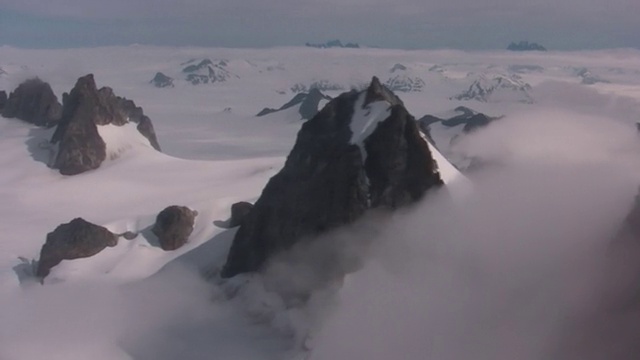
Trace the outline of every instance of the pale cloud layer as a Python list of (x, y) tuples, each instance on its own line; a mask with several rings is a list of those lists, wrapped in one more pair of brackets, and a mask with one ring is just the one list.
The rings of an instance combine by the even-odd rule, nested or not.
[(636, 17), (640, 12), (640, 2), (633, 0), (530, 0), (487, 0), (481, 1), (459, 0), (440, 1), (432, 0), (352, 0), (336, 1), (285, 0), (271, 1), (248, 0), (230, 1), (185, 0), (179, 2), (167, 0), (115, 0), (111, 1), (79, 0), (58, 0), (45, 2), (41, 0), (0, 0), (0, 43), (29, 46), (72, 46), (141, 43), (164, 45), (247, 46), (256, 47), (286, 45), (300, 45), (307, 41), (315, 42), (335, 38), (376, 46), (407, 48), (449, 47), (470, 49), (483, 48), (503, 48), (510, 41), (524, 39), (541, 42), (551, 48), (583, 48), (640, 47), (640, 39), (636, 36), (640, 31)]

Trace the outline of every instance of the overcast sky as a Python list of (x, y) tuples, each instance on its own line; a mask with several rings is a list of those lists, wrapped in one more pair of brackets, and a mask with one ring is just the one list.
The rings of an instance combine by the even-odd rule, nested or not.
[(235, 47), (263, 47), (287, 45), (301, 45), (307, 42), (321, 42), (336, 38), (372, 46), (395, 48), (438, 48), (491, 49), (504, 48), (510, 42), (516, 40), (536, 41), (551, 49), (577, 49), (627, 47), (640, 47), (640, 0), (352, 0), (84, 0), (0, 0), (0, 44), (27, 47), (67, 47), (133, 44), (216, 46)]

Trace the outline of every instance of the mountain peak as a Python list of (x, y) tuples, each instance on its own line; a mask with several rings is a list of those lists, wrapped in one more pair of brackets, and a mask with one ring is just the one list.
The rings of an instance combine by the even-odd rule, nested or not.
[(403, 104), (402, 102), (396, 95), (380, 82), (379, 77), (373, 76), (369, 86), (366, 91), (365, 100), (363, 106), (364, 107), (371, 103), (378, 101), (387, 101), (390, 105), (394, 105)]

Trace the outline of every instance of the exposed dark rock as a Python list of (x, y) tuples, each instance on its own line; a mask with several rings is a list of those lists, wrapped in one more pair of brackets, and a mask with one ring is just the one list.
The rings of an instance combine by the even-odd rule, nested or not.
[(514, 51), (547, 51), (547, 49), (541, 45), (534, 42), (522, 41), (521, 41), (517, 43), (513, 42), (508, 45), (507, 50)]
[(9, 96), (2, 108), (2, 116), (9, 118), (17, 118), (32, 124), (39, 126), (47, 127), (55, 125), (59, 120), (61, 116), (62, 108), (51, 88), (49, 84), (37, 78), (33, 78), (21, 83)]
[(157, 216), (152, 231), (158, 238), (160, 245), (162, 249), (168, 251), (177, 249), (183, 246), (187, 241), (193, 229), (196, 217), (198, 213), (186, 207), (180, 206), (169, 206), (160, 212)]
[(301, 118), (307, 120), (313, 118), (319, 111), (318, 107), (321, 100), (330, 100), (330, 97), (321, 93), (321, 91), (316, 88), (312, 88), (302, 102), (299, 111)]
[(300, 104), (299, 113), (302, 119), (306, 120), (310, 119), (318, 113), (318, 107), (321, 100), (330, 100), (330, 97), (321, 93), (321, 91), (316, 88), (312, 88), (308, 93), (298, 93), (288, 102), (279, 108), (280, 109), (265, 108), (259, 112), (256, 116), (262, 116), (287, 109)]
[(7, 93), (4, 91), (0, 91), (0, 114), (1, 114), (5, 105), (7, 101)]
[(530, 84), (526, 83), (518, 74), (480, 74), (473, 82), (467, 90), (451, 98), (457, 100), (474, 100), (482, 102), (505, 101), (515, 101), (523, 103), (533, 103), (534, 101), (529, 92), (532, 88)]
[(463, 132), (470, 132), (476, 129), (487, 125), (492, 121), (502, 118), (500, 117), (490, 117), (482, 113), (478, 113), (468, 107), (460, 106), (453, 110), (459, 114), (447, 119), (443, 119), (432, 115), (426, 115), (418, 120), (422, 129), (427, 128), (433, 124), (439, 123), (447, 127), (455, 127), (463, 124)]
[(152, 84), (156, 87), (160, 88), (169, 87), (174, 87), (173, 83), (174, 79), (166, 75), (161, 72), (157, 72), (153, 79), (149, 82)]
[(81, 218), (75, 218), (71, 222), (60, 225), (52, 232), (47, 235), (46, 242), (41, 249), (40, 256), (36, 273), (38, 277), (43, 278), (47, 276), (52, 268), (57, 265), (63, 260), (67, 260), (90, 257), (98, 253), (107, 247), (112, 247), (118, 244), (118, 236), (114, 234), (105, 228), (88, 222)]
[[(392, 209), (417, 201), (431, 188), (439, 186), (442, 182), (428, 145), (420, 134), (415, 119), (409, 114), (400, 100), (375, 78), (364, 92), (353, 91), (342, 94), (328, 103), (316, 116), (304, 123), (283, 169), (269, 181), (255, 205), (238, 230), (222, 273), (222, 277), (230, 277), (240, 273), (259, 270), (272, 255), (291, 248), (295, 244), (340, 226), (354, 222), (370, 208), (378, 207)], [(377, 101), (386, 101), (390, 108), (390, 115), (385, 119), (381, 119), (376, 128), (363, 142), (363, 151), (357, 144), (351, 143), (352, 134), (351, 123), (355, 112), (366, 112), (369, 104)], [(355, 109), (358, 98), (365, 96), (362, 108)]]
[(235, 227), (241, 225), (245, 218), (246, 218), (253, 208), (253, 204), (246, 202), (240, 202), (234, 203), (231, 207), (231, 217), (229, 221), (229, 227)]
[(388, 79), (385, 84), (389, 89), (393, 91), (404, 92), (419, 92), (423, 90), (426, 84), (424, 80), (419, 77), (415, 76), (410, 76), (406, 74), (398, 74)]
[(73, 175), (98, 168), (106, 157), (106, 144), (99, 134), (97, 126), (108, 125), (122, 126), (131, 122), (137, 124), (138, 131), (147, 138), (152, 146), (160, 152), (160, 148), (151, 121), (133, 101), (121, 97), (115, 96), (112, 89), (105, 86), (98, 91), (92, 74), (79, 78), (71, 93), (63, 95), (63, 116), (50, 142), (58, 144), (58, 152), (53, 165), (63, 175)]
[(601, 78), (593, 74), (589, 69), (585, 68), (576, 68), (575, 71), (576, 75), (582, 79), (580, 83), (587, 85), (592, 85), (598, 83), (609, 83), (609, 81)]
[(481, 113), (473, 115), (468, 119), (463, 128), (463, 131), (468, 133), (477, 129), (485, 126), (495, 119), (491, 118)]

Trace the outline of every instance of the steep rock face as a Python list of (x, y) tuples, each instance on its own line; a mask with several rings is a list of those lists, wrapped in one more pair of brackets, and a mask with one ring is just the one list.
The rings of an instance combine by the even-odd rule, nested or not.
[(36, 273), (38, 277), (45, 278), (50, 272), (51, 268), (57, 265), (63, 260), (67, 260), (90, 257), (98, 253), (107, 247), (112, 247), (118, 244), (118, 235), (111, 233), (108, 229), (91, 223), (81, 218), (75, 218), (71, 222), (60, 225), (52, 232), (47, 235), (46, 242), (41, 249), (40, 256)]
[(160, 88), (169, 87), (174, 87), (174, 79), (166, 75), (161, 72), (157, 72), (153, 79), (149, 82), (152, 84), (156, 87)]
[(177, 249), (183, 246), (187, 241), (193, 229), (197, 212), (183, 206), (169, 206), (160, 212), (157, 216), (152, 231), (158, 238), (160, 245), (163, 250), (169, 251)]
[(9, 118), (17, 118), (30, 123), (40, 126), (47, 127), (55, 125), (60, 120), (62, 108), (51, 88), (49, 84), (37, 78), (33, 78), (21, 83), (9, 96), (5, 104), (2, 108), (2, 116)]
[(324, 94), (316, 88), (312, 88), (308, 93), (298, 93), (288, 102), (279, 108), (280, 109), (265, 108), (259, 112), (256, 116), (260, 117), (266, 115), (291, 108), (299, 104), (299, 112), (301, 119), (306, 120), (310, 119), (317, 114), (319, 105), (322, 100), (329, 100), (332, 98)]
[(0, 91), (0, 114), (1, 114), (5, 105), (7, 101), (7, 93), (4, 91)]
[(106, 158), (106, 145), (98, 131), (98, 126), (112, 125), (123, 126), (129, 123), (137, 123), (137, 129), (149, 142), (152, 147), (160, 152), (160, 148), (151, 121), (133, 101), (115, 96), (111, 88), (105, 87), (98, 90), (92, 74), (79, 78), (71, 93), (63, 95), (63, 116), (51, 140), (52, 144), (58, 144), (58, 150), (53, 165), (63, 175), (73, 175), (97, 168)]
[(397, 97), (374, 78), (367, 90), (361, 92), (353, 91), (342, 94), (328, 103), (315, 117), (303, 124), (294, 146), (282, 170), (269, 181), (262, 194), (236, 234), (222, 276), (230, 277), (240, 273), (259, 270), (270, 256), (290, 248), (298, 242), (329, 230), (355, 221), (372, 207), (394, 208), (419, 200), (427, 190), (443, 184), (428, 145), (420, 135), (416, 122)]

